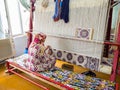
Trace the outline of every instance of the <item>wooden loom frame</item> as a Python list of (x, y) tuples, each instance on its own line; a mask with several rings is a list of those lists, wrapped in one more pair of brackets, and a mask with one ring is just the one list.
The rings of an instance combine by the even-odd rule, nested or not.
[[(112, 17), (113, 7), (118, 4), (120, 3), (120, 1), (117, 1), (111, 0), (111, 7), (109, 15), (108, 25), (106, 39), (107, 40), (109, 41), (107, 43), (105, 40), (104, 45), (106, 45), (107, 51), (106, 49), (107, 55), (106, 55), (108, 58), (108, 49), (110, 45), (112, 46), (116, 46), (117, 47), (115, 51), (114, 49), (114, 54), (113, 61), (111, 62), (113, 62), (111, 75), (110, 78), (111, 81), (116, 81), (117, 72), (118, 72), (117, 70), (119, 70), (120, 71), (120, 68), (119, 66), (118, 68), (118, 64), (120, 55), (120, 22), (118, 22), (117, 32), (118, 31), (116, 38), (116, 41), (114, 42), (110, 42), (110, 37), (111, 29), (112, 21)], [(120, 72), (119, 71), (119, 73), (118, 74), (120, 75)]]
[[(34, 78), (43, 82), (47, 83), (47, 84), (52, 86), (58, 89), (59, 90), (75, 90), (75, 89), (65, 85), (61, 83), (51, 79), (40, 74), (36, 72), (33, 72), (29, 70), (24, 68), (17, 64), (16, 63), (7, 61), (6, 64), (6, 68), (7, 66), (8, 73), (13, 73), (22, 78), (26, 80), (39, 87), (44, 90), (49, 90), (49, 88), (48, 88), (37, 82), (36, 82), (25, 76), (14, 70), (16, 69), (21, 71), (27, 74), (28, 75), (29, 75)], [(116, 83), (115, 86), (115, 90), (119, 90), (119, 88), (120, 88), (118, 83)]]
[[(40, 74), (36, 72), (33, 72), (30, 70), (23, 68), (17, 64), (16, 63), (7, 61), (6, 63), (6, 67), (8, 71), (6, 72), (10, 73), (8, 74), (13, 73), (22, 78), (26, 80), (39, 87), (44, 90), (49, 90), (49, 89), (39, 83), (32, 80), (25, 76), (20, 74), (19, 72), (15, 71), (15, 69), (19, 70), (27, 74), (28, 75), (32, 76), (32, 77), (37, 79), (43, 82), (47, 83), (47, 84), (59, 89), (60, 90), (67, 90), (65, 89), (70, 90), (74, 90), (74, 89), (61, 83), (51, 79)], [(119, 85), (117, 83), (116, 86), (118, 88)], [(115, 89), (117, 90), (119, 89)]]
[[(67, 90), (65, 89), (70, 90), (74, 90), (74, 89), (64, 85), (64, 84), (57, 82), (41, 75), (35, 72), (33, 72), (29, 70), (25, 69), (21, 67), (15, 63), (7, 61), (6, 64), (7, 69), (9, 73), (10, 73), (10, 72), (15, 74), (28, 81), (36, 85), (44, 90), (49, 90), (49, 89), (42, 85), (38, 83), (33, 81), (17, 72), (14, 71), (14, 69), (17, 69), (29, 75), (32, 75), (33, 77), (46, 83), (48, 83), (48, 84), (60, 89), (61, 90)], [(112, 71), (110, 79), (111, 81), (115, 81), (116, 77), (116, 74), (118, 61), (120, 46), (120, 22), (119, 25), (117, 39), (116, 43), (106, 42), (103, 43), (106, 45), (112, 45), (117, 46), (117, 48), (114, 53), (114, 57), (113, 62)], [(33, 12), (35, 9), (34, 5), (35, 1), (36, 0), (30, 0), (31, 2), (30, 18), (30, 25), (29, 23), (30, 30), (28, 31), (32, 32), (33, 30), (33, 26), (32, 22), (33, 16)], [(32, 35), (30, 32), (29, 35), (27, 47), (28, 48), (32, 40)], [(119, 90), (119, 85), (120, 84), (116, 83), (116, 90)], [(111, 18), (109, 18), (109, 25), (110, 27), (111, 25)], [(110, 31), (108, 31), (107, 36), (109, 36), (108, 39), (110, 36)], [(111, 15), (112, 10), (112, 8), (110, 13)], [(111, 0), (112, 2), (115, 0)], [(110, 30), (109, 26), (108, 28)]]

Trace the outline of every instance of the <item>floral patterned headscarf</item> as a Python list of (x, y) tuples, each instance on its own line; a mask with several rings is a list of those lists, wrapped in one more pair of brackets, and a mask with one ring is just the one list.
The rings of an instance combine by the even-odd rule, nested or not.
[(34, 38), (33, 42), (39, 44), (44, 43), (45, 39), (46, 39), (46, 35), (43, 33), (38, 33), (40, 34), (36, 34)]

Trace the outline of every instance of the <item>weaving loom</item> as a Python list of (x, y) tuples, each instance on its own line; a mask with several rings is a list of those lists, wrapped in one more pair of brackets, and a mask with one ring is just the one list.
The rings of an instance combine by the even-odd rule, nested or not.
[[(90, 69), (99, 71), (99, 67), (101, 62), (101, 59), (103, 51), (103, 45), (102, 43), (104, 42), (107, 25), (108, 14), (110, 5), (110, 1), (108, 0), (92, 0), (90, 3), (89, 0), (70, 0), (69, 6), (70, 6), (69, 18), (69, 22), (67, 24), (62, 20), (57, 21), (59, 22), (54, 22), (52, 18), (52, 17), (54, 13), (54, 2), (51, 0), (49, 1), (49, 5), (48, 7), (44, 9), (41, 5), (41, 1), (37, 1), (36, 3), (35, 18), (35, 23), (33, 32), (42, 32), (49, 35), (46, 41), (46, 44), (51, 45), (58, 53), (60, 50), (63, 56), (57, 58), (61, 60), (66, 59), (64, 60), (71, 63), (74, 62), (78, 64), (76, 65), (80, 65), (84, 67), (90, 68)], [(83, 40), (80, 38), (76, 38), (75, 36), (76, 28), (92, 28), (93, 30), (93, 38), (90, 40)], [(86, 65), (84, 64), (92, 62), (91, 61), (91, 60), (86, 57), (89, 57), (95, 59), (95, 67), (92, 68), (92, 66)], [(71, 61), (67, 59), (68, 58), (63, 55), (69, 53), (71, 53), (73, 58)], [(79, 55), (83, 57), (84, 62), (83, 63), (79, 63), (77, 59), (77, 58)], [(74, 57), (74, 53), (78, 55)], [(62, 53), (65, 51), (66, 53)], [(49, 31), (48, 29), (49, 27)]]
[(24, 65), (24, 60), (28, 58), (28, 55), (26, 54), (23, 55), (13, 59), (9, 59), (6, 64), (9, 74), (10, 72), (15, 74), (21, 77), (34, 84), (38, 86), (44, 90), (49, 90), (49, 88), (44, 86), (37, 82), (32, 81), (32, 80), (16, 71), (16, 69), (22, 71), (22, 72), (27, 74), (28, 75), (32, 76), (32, 77), (41, 81), (47, 84), (57, 88), (57, 90), (85, 90), (83, 89), (92, 90), (90, 89), (95, 90), (102, 90), (106, 89), (115, 90), (119, 90), (118, 88), (118, 84), (114, 82), (108, 80), (104, 80), (99, 78), (92, 77), (83, 75), (79, 73), (75, 73), (75, 72), (59, 68), (57, 68), (57, 67), (52, 70), (43, 72), (34, 72), (27, 69), (26, 68)]
[[(108, 18), (108, 14), (110, 9), (110, 4), (111, 4), (110, 0), (93, 0), (89, 2), (89, 0), (71, 0), (70, 3), (70, 11), (71, 11), (69, 16), (70, 20), (67, 24), (60, 20), (58, 22), (54, 22), (52, 18), (54, 10), (54, 2), (51, 0), (49, 0), (49, 5), (47, 8), (43, 8), (41, 4), (43, 2), (39, 0), (37, 2), (36, 0), (35, 20), (35, 24), (33, 32), (42, 32), (47, 34), (49, 36), (48, 37), (45, 44), (50, 45), (54, 48), (53, 51), (55, 54), (57, 59), (63, 60), (67, 62), (82, 66), (88, 68), (92, 70), (100, 71), (101, 57), (102, 57), (103, 49), (104, 42), (107, 25)], [(25, 57), (23, 54), (23, 56), (10, 60), (7, 61), (7, 65), (8, 71), (14, 73), (19, 76), (24, 78), (36, 85), (45, 90), (49, 90), (47, 88), (40, 85), (39, 84), (25, 78), (13, 70), (17, 69), (28, 74), (32, 74), (33, 76), (39, 80), (43, 79), (47, 80), (44, 82), (48, 83), (49, 82), (47, 81), (54, 83), (54, 84), (49, 83), (51, 85), (55, 86), (60, 89), (63, 90), (65, 89), (70, 90), (77, 90), (85, 88), (88, 90), (95, 88), (94, 90), (96, 90), (99, 83), (104, 82), (103, 86), (107, 86), (102, 88), (102, 84), (99, 88), (101, 90), (108, 89), (115, 90), (119, 90), (118, 88), (118, 84), (113, 82), (107, 81), (101, 80), (103, 79), (94, 78), (90, 78), (85, 76), (81, 76), (81, 75), (82, 74), (75, 74), (74, 72), (66, 71), (65, 71), (58, 68), (54, 70), (57, 71), (55, 70), (61, 71), (56, 73), (61, 73), (65, 72), (74, 74), (75, 76), (77, 75), (82, 77), (79, 77), (83, 79), (80, 82), (79, 80), (72, 76), (70, 76), (72, 80), (74, 79), (79, 81), (72, 83), (76, 85), (72, 85), (70, 84), (71, 80), (70, 83), (62, 82), (67, 80), (63, 77), (64, 76), (68, 79), (68, 77), (63, 74), (64, 75), (60, 78), (54, 78), (57, 74), (51, 71), (49, 72), (45, 72), (41, 73), (35, 72), (30, 71), (25, 68), (23, 63), (25, 58), (27, 58), (26, 54)], [(84, 40), (80, 38), (76, 38), (75, 35), (75, 29), (80, 27), (85, 28), (91, 28), (94, 30), (93, 37), (91, 40)], [(94, 83), (85, 80), (85, 78), (92, 80), (94, 81), (92, 82), (100, 82), (96, 84), (98, 85), (91, 85), (90, 83), (94, 84)], [(82, 85), (83, 82), (85, 83), (89, 83), (92, 87), (87, 87)]]

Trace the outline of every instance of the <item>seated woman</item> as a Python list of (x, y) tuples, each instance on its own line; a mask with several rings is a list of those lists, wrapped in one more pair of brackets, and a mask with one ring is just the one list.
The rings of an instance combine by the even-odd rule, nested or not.
[(45, 47), (44, 43), (46, 38), (46, 35), (42, 33), (38, 33), (40, 34), (36, 34), (33, 41), (30, 46), (28, 50), (28, 59), (27, 59), (25, 64), (26, 68), (27, 68), (33, 71), (39, 71), (37, 72), (41, 71), (39, 72), (43, 71), (50, 70), (54, 68), (56, 61), (56, 59), (52, 53), (53, 53), (51, 47), (49, 46)]

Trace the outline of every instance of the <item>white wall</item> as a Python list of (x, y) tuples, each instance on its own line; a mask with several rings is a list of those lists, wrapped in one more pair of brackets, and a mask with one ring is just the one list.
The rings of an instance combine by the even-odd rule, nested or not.
[(15, 52), (16, 52), (15, 56), (18, 56), (23, 54), (25, 49), (27, 45), (27, 39), (26, 35), (20, 35), (22, 36), (17, 36), (13, 38), (14, 43), (15, 47)]

